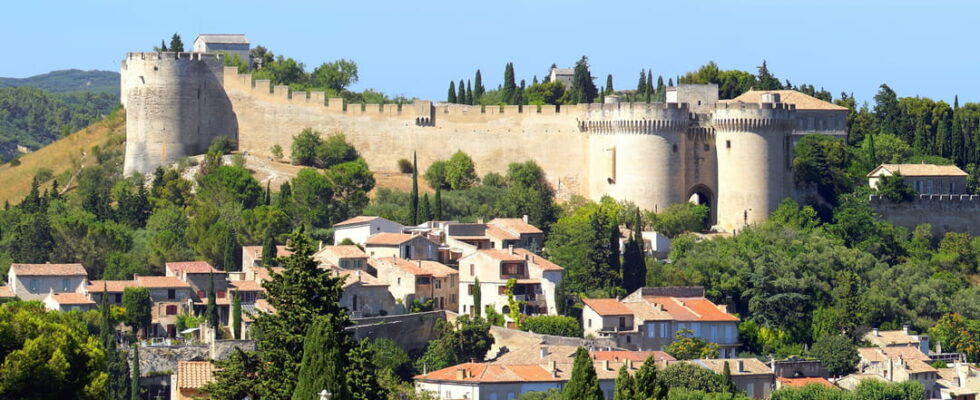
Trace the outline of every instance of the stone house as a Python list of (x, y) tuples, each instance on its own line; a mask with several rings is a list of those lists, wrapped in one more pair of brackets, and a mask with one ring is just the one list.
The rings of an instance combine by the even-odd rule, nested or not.
[(938, 369), (939, 378), (937, 381), (937, 387), (940, 395), (938, 398), (942, 399), (957, 400), (975, 400), (980, 393), (980, 366), (955, 362), (950, 367)]
[(177, 361), (177, 367), (175, 372), (171, 377), (171, 389), (170, 398), (177, 400), (192, 400), (207, 397), (201, 390), (203, 386), (214, 381), (213, 374), (215, 369), (213, 365), (210, 361)]
[[(369, 271), (368, 259), (368, 255), (360, 248), (354, 245), (335, 245), (331, 246), (322, 246), (312, 257), (321, 264), (325, 264), (345, 270), (356, 270)], [(376, 272), (371, 274), (376, 276)]]
[[(147, 336), (157, 336), (176, 337), (176, 323), (179, 314), (194, 314), (192, 304), (195, 294), (191, 285), (186, 282), (174, 277), (158, 276), (143, 276), (135, 275), (134, 279), (138, 286), (147, 288), (153, 303), (153, 307), (151, 311), (152, 323), (147, 332)], [(223, 275), (217, 276), (223, 279)], [(216, 280), (215, 286), (219, 285)]]
[(772, 370), (765, 363), (754, 358), (739, 358), (735, 359), (706, 359), (694, 360), (688, 361), (694, 364), (711, 370), (717, 374), (723, 374), (724, 366), (728, 362), (731, 376), (733, 381), (738, 389), (744, 392), (749, 396), (756, 399), (768, 399), (775, 386), (775, 376)]
[(96, 303), (82, 293), (67, 292), (63, 293), (56, 293), (52, 291), (42, 301), (48, 310), (66, 312), (75, 310), (84, 312), (96, 308)]
[(414, 300), (424, 302), (431, 299), (433, 310), (456, 310), (458, 306), (457, 292), (459, 275), (457, 271), (436, 261), (422, 260), (409, 260), (391, 257), (383, 257), (375, 260), (374, 264), (378, 272), (378, 278), (387, 283), (389, 290), (396, 301), (401, 303), (407, 312)]
[(170, 262), (165, 264), (166, 276), (176, 278), (190, 285), (192, 292), (192, 306), (195, 314), (202, 314), (207, 306), (208, 290), (211, 280), (213, 279), (216, 304), (221, 325), (228, 325), (230, 320), (230, 312), (231, 300), (228, 292), (230, 285), (227, 274), (214, 268), (207, 261), (189, 261), (187, 262)]
[(382, 315), (396, 314), (404, 312), (404, 307), (396, 304), (395, 298), (389, 290), (389, 284), (361, 270), (350, 270), (333, 267), (332, 270), (339, 275), (344, 276), (343, 292), (340, 301), (340, 305), (348, 310), (353, 318), (371, 317)]
[(922, 352), (917, 347), (888, 346), (890, 347), (871, 347), (858, 349), (860, 360), (858, 367), (858, 373), (876, 375), (887, 381), (902, 382), (911, 380), (919, 382), (925, 390), (926, 398), (934, 398), (939, 396), (939, 391), (935, 383), (939, 377), (939, 371), (930, 365), (932, 361), (930, 357)]
[(917, 194), (968, 194), (966, 183), (968, 174), (958, 167), (953, 165), (917, 164), (882, 164), (867, 174), (868, 183), (871, 188), (877, 188), (883, 176), (901, 175), (906, 183), (910, 185)]
[[(242, 246), (242, 272), (248, 267), (261, 267), (262, 250), (262, 246)], [(276, 246), (276, 257), (285, 257), (293, 253), (283, 245)]]
[(138, 282), (135, 280), (96, 280), (87, 282), (85, 293), (97, 304), (102, 305), (102, 296), (106, 296), (108, 304), (116, 306), (122, 306), (122, 301), (123, 293), (126, 288), (134, 287), (138, 287)]
[(923, 354), (930, 355), (929, 344), (930, 341), (927, 335), (912, 334), (909, 330), (908, 325), (904, 325), (902, 330), (884, 331), (874, 328), (864, 336), (864, 340), (875, 346), (884, 348), (887, 347), (917, 347)]
[(86, 281), (87, 273), (82, 264), (27, 264), (15, 263), (10, 266), (7, 285), (15, 296), (22, 300), (43, 300), (51, 293), (83, 293)]
[(731, 358), (736, 356), (739, 345), (737, 325), (740, 319), (728, 313), (725, 307), (717, 305), (705, 298), (702, 287), (675, 287), (671, 288), (641, 288), (622, 299), (588, 299), (583, 310), (583, 331), (599, 337), (614, 338), (620, 346), (627, 348), (661, 350), (674, 341), (677, 331), (690, 330), (693, 336), (719, 345), (719, 358)]
[(192, 51), (198, 53), (225, 53), (229, 56), (237, 55), (243, 61), (248, 62), (251, 67), (252, 63), (250, 52), (250, 43), (244, 34), (200, 34), (195, 40), (192, 45)]
[(388, 257), (394, 257), (413, 260), (438, 260), (439, 256), (439, 244), (424, 236), (400, 233), (378, 233), (366, 239), (365, 246), (365, 252), (371, 257), (377, 258)]
[(369, 237), (381, 233), (402, 233), (405, 227), (399, 223), (375, 216), (357, 216), (333, 225), (334, 231), (334, 244), (339, 246), (346, 238), (355, 244), (364, 246)]
[(521, 218), (496, 218), (486, 223), (461, 224), (457, 223), (447, 224), (445, 231), (446, 237), (446, 244), (451, 248), (458, 249), (464, 256), (481, 249), (506, 249), (510, 247), (530, 249), (535, 248), (541, 249), (544, 244), (544, 233), (538, 228), (528, 223), (526, 215)]
[(541, 314), (554, 315), (558, 312), (555, 303), (555, 289), (562, 279), (563, 268), (525, 249), (510, 247), (506, 249), (481, 249), (459, 258), (459, 313), (474, 315), (472, 294), (476, 279), (480, 279), (481, 302), (484, 307), (490, 307), (506, 316), (511, 311), (507, 299), (507, 284), (510, 279), (515, 279), (516, 283), (514, 289), (515, 300), (522, 302), (522, 313), (529, 315), (537, 315)]

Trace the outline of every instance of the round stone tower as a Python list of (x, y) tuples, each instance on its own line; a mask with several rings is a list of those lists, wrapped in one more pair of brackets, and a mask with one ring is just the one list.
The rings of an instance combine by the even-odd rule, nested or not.
[(222, 87), (223, 65), (220, 55), (197, 53), (150, 52), (146, 53), (128, 53), (121, 65), (121, 101), (127, 111), (127, 145), (124, 166), (124, 174), (152, 172), (158, 166), (170, 164), (182, 157), (203, 153), (215, 137), (223, 135), (236, 138), (237, 127), (230, 103)]
[(779, 94), (762, 94), (759, 103), (719, 102), (712, 116), (712, 122), (716, 131), (715, 139), (717, 156), (718, 184), (718, 224), (726, 230), (740, 229), (743, 225), (765, 220), (788, 193), (785, 177), (790, 167), (789, 146), (789, 136), (794, 123), (795, 106), (780, 102)]
[(625, 199), (634, 201), (639, 208), (654, 211), (661, 210), (671, 204), (683, 201), (686, 133), (691, 117), (686, 104), (680, 103), (613, 103), (598, 105), (589, 105), (583, 120), (579, 122), (581, 129), (589, 133), (589, 194), (595, 200), (599, 200), (604, 194), (620, 200)]

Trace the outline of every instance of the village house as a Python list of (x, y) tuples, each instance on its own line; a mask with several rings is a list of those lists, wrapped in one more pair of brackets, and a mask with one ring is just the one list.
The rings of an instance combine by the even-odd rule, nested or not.
[[(262, 246), (242, 246), (242, 266), (241, 271), (245, 271), (249, 267), (258, 267), (262, 266)], [(287, 246), (281, 245), (276, 246), (276, 257), (279, 258), (288, 256), (293, 253), (287, 249)]]
[(18, 298), (25, 301), (34, 300), (43, 300), (51, 293), (82, 293), (86, 284), (87, 273), (82, 264), (32, 264), (12, 263), (8, 272), (8, 280), (7, 285), (12, 293)]
[(227, 54), (227, 57), (236, 57), (252, 66), (252, 60), (250, 54), (250, 42), (244, 34), (200, 34), (195, 40), (192, 45), (192, 51), (196, 53), (222, 53)]
[(208, 361), (177, 361), (177, 367), (175, 373), (171, 375), (171, 381), (170, 385), (171, 389), (170, 398), (177, 400), (191, 400), (203, 398), (207, 398), (206, 394), (200, 390), (203, 386), (214, 381), (214, 366), (212, 362)]
[(867, 174), (869, 186), (873, 188), (877, 188), (883, 176), (901, 175), (906, 183), (910, 185), (917, 194), (968, 194), (966, 183), (968, 174), (958, 167), (953, 165), (917, 164), (882, 164)]
[(349, 240), (354, 244), (364, 246), (369, 237), (381, 233), (402, 233), (405, 227), (399, 223), (375, 216), (357, 216), (333, 225), (334, 231), (334, 239), (333, 244), (338, 245), (343, 244), (345, 240)]
[[(368, 271), (368, 255), (360, 248), (354, 245), (334, 245), (332, 246), (321, 246), (317, 252), (313, 255), (314, 259), (321, 264), (325, 264), (345, 270), (357, 270)], [(371, 274), (376, 276), (376, 272)]]
[(418, 259), (425, 260), (439, 260), (439, 244), (422, 235), (417, 235), (401, 233), (380, 233), (367, 238), (364, 245), (366, 253), (372, 258), (393, 257), (414, 260)]
[(543, 231), (527, 222), (527, 215), (522, 218), (496, 218), (487, 223), (479, 223), (463, 224), (457, 223), (447, 224), (445, 228), (446, 243), (451, 249), (455, 249), (465, 256), (481, 249), (505, 249), (509, 247), (513, 247), (529, 249), (542, 248), (544, 244), (544, 236)]
[(641, 288), (622, 299), (585, 299), (583, 310), (583, 332), (587, 335), (612, 338), (624, 348), (661, 350), (674, 341), (678, 331), (690, 330), (692, 336), (719, 345), (719, 358), (731, 358), (736, 356), (738, 347), (738, 317), (728, 313), (725, 307), (717, 305), (704, 297), (704, 289), (700, 287), (671, 287), (667, 288)]
[(67, 292), (65, 293), (55, 293), (52, 291), (42, 300), (47, 310), (68, 312), (77, 310), (83, 312), (96, 308), (96, 303), (82, 293)]
[(937, 368), (939, 377), (936, 383), (937, 389), (940, 395), (938, 398), (946, 400), (976, 400), (980, 393), (980, 367), (959, 362), (956, 362), (945, 368)]
[(726, 363), (728, 364), (729, 370), (733, 381), (737, 389), (756, 399), (767, 399), (774, 389), (775, 383), (775, 376), (772, 370), (766, 364), (759, 360), (754, 358), (737, 358), (735, 359), (708, 359), (690, 360), (691, 363), (711, 370), (717, 374), (722, 374)]
[(860, 360), (858, 367), (858, 373), (875, 375), (892, 382), (902, 382), (912, 380), (920, 383), (925, 390), (927, 399), (939, 395), (936, 385), (939, 371), (930, 365), (932, 359), (917, 347), (911, 346), (889, 346), (887, 347), (871, 347), (858, 349)]
[(459, 313), (473, 315), (473, 290), (477, 279), (479, 279), (482, 305), (505, 315), (509, 314), (510, 310), (507, 295), (507, 284), (509, 280), (514, 279), (513, 293), (515, 300), (521, 302), (521, 312), (527, 315), (557, 315), (557, 308), (555, 302), (555, 289), (562, 279), (563, 268), (523, 248), (515, 248), (511, 246), (506, 249), (480, 249), (459, 259)]
[(226, 273), (215, 269), (207, 261), (190, 261), (186, 262), (169, 262), (165, 264), (166, 276), (176, 278), (190, 285), (193, 292), (192, 303), (195, 315), (203, 313), (207, 306), (208, 290), (212, 281), (220, 323), (227, 326), (229, 321), (231, 301), (228, 291), (230, 285)]
[[(146, 276), (134, 275), (137, 286), (148, 289), (153, 305), (151, 312), (151, 325), (147, 332), (148, 336), (158, 337), (163, 336), (173, 338), (177, 336), (176, 325), (178, 314), (193, 314), (191, 303), (194, 297), (192, 286), (188, 283), (174, 277), (160, 276)], [(224, 275), (217, 275), (222, 281), (224, 280)]]
[(122, 302), (123, 294), (126, 288), (134, 287), (138, 287), (136, 280), (94, 280), (87, 283), (86, 288), (84, 292), (97, 304), (102, 304), (104, 295), (108, 304), (116, 306), (122, 306)]
[(378, 273), (378, 278), (388, 283), (388, 288), (395, 300), (404, 306), (404, 312), (409, 312), (415, 299), (422, 303), (432, 299), (432, 309), (437, 310), (449, 309), (454, 311), (458, 306), (457, 292), (459, 275), (457, 271), (436, 261), (422, 260), (409, 260), (391, 257), (382, 257), (373, 261)]
[(930, 354), (929, 336), (925, 335), (914, 334), (910, 333), (908, 325), (904, 325), (902, 330), (882, 331), (877, 328), (874, 328), (864, 336), (864, 340), (875, 346), (884, 348), (887, 347), (916, 347), (924, 354)]

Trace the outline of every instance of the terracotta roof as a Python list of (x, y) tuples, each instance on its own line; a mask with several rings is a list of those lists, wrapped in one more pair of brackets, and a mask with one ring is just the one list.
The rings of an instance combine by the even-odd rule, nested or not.
[(776, 379), (781, 383), (781, 385), (786, 387), (801, 388), (807, 385), (811, 384), (815, 384), (824, 386), (832, 388), (838, 388), (826, 379), (821, 377), (811, 377), (791, 378), (787, 378), (781, 377)]
[[(733, 376), (738, 375), (772, 374), (773, 372), (768, 365), (757, 359), (753, 358), (740, 358), (738, 359), (709, 359), (689, 360), (692, 362), (703, 367), (710, 369), (716, 373), (721, 374), (723, 371), (725, 362), (728, 362), (730, 371)], [(742, 369), (738, 370), (738, 361), (742, 361)]]
[(964, 177), (969, 175), (958, 167), (953, 165), (917, 164), (882, 164), (869, 173), (868, 177), (876, 176), (877, 171), (884, 169), (894, 174), (896, 173), (908, 177), (913, 177), (920, 176), (924, 177), (943, 176), (947, 176)]
[(335, 258), (368, 258), (368, 255), (358, 247), (354, 245), (334, 245), (332, 246), (325, 246), (320, 250), (319, 250), (315, 256), (319, 256), (320, 254), (329, 255)]
[(262, 287), (260, 282), (249, 280), (243, 280), (239, 281), (229, 281), (229, 285), (240, 291), (257, 292), (264, 291), (264, 288)]
[(621, 303), (631, 310), (633, 315), (637, 320), (637, 324), (647, 321), (668, 321), (673, 320), (673, 317), (667, 312), (663, 310), (658, 306), (647, 301), (635, 302), (624, 302)]
[(140, 286), (136, 280), (95, 280), (88, 283), (86, 290), (91, 293), (101, 293), (104, 291), (111, 293), (116, 293), (123, 292), (127, 288)]
[(282, 274), (284, 270), (284, 267), (247, 267), (246, 270), (254, 273), (257, 281), (266, 281), (271, 280), (270, 270), (278, 274)]
[(511, 254), (509, 250), (495, 249), (480, 249), (474, 254), (483, 254), (489, 256), (489, 257), (499, 261), (524, 261), (523, 256), (516, 253), (516, 248), (514, 254)]
[(909, 334), (908, 334), (903, 330), (895, 330), (891, 331), (878, 331), (877, 336), (873, 331), (866, 334), (864, 339), (877, 346), (890, 346), (899, 345), (903, 346), (910, 345), (918, 345), (922, 340)]
[(488, 237), (497, 238), (503, 240), (515, 240), (519, 239), (519, 236), (499, 227), (492, 225), (488, 225), (485, 234)]
[[(465, 363), (430, 372), (428, 374), (416, 376), (415, 379), (419, 380), (465, 382), (503, 383), (512, 382), (556, 382), (564, 379), (555, 376), (543, 367), (535, 364), (517, 365), (508, 365), (485, 363)], [(461, 375), (460, 370), (465, 371)]]
[(598, 314), (601, 316), (626, 315), (632, 315), (632, 311), (617, 299), (592, 299), (586, 298), (582, 300), (585, 305), (593, 309)]
[(135, 278), (140, 287), (153, 288), (190, 288), (191, 285), (175, 277), (159, 276), (139, 276)]
[(931, 362), (931, 358), (916, 347), (885, 347), (880, 349), (888, 358), (895, 359), (914, 360)]
[(379, 218), (380, 217), (374, 216), (358, 216), (351, 218), (333, 225), (334, 228), (344, 226), (361, 224), (369, 222)]
[(869, 362), (882, 362), (888, 360), (884, 353), (880, 351), (880, 348), (874, 347), (867, 347), (865, 348), (858, 348), (859, 357), (862, 361)]
[(614, 361), (631, 360), (635, 362), (642, 363), (649, 357), (653, 357), (655, 361), (665, 360), (670, 361), (676, 361), (676, 358), (662, 351), (636, 351), (612, 350), (610, 351), (591, 351), (590, 355), (594, 361), (602, 361), (607, 360)]
[(276, 313), (276, 308), (269, 303), (266, 299), (257, 299), (254, 304), (256, 309), (268, 313)]
[[(262, 251), (263, 246), (243, 246), (243, 250), (247, 253), (254, 259), (261, 259)], [(292, 251), (288, 250), (286, 245), (276, 245), (276, 257), (285, 257), (291, 255)]]
[(95, 302), (84, 295), (80, 293), (56, 293), (49, 296), (57, 303), (63, 305), (72, 305), (91, 304), (94, 306)]
[(507, 230), (516, 234), (536, 234), (543, 233), (543, 231), (536, 227), (528, 223), (524, 222), (523, 218), (496, 218), (488, 222), (488, 225), (495, 225)]
[(363, 286), (388, 286), (387, 284), (378, 279), (366, 272), (362, 271), (357, 271), (345, 270), (337, 268), (331, 268), (332, 271), (339, 275), (344, 276), (345, 280), (343, 287), (346, 288), (359, 283)]
[(415, 235), (400, 233), (392, 233), (382, 232), (369, 237), (366, 241), (366, 246), (377, 245), (386, 246), (395, 245), (399, 245), (416, 237)]
[(528, 250), (523, 248), (515, 248), (514, 250), (516, 254), (523, 257), (523, 256), (527, 255), (530, 263), (534, 264), (539, 268), (546, 271), (561, 271), (564, 269), (562, 267), (552, 262), (547, 259)]
[(213, 374), (215, 369), (213, 365), (210, 361), (177, 361), (177, 382), (176, 384), (178, 389), (198, 389), (213, 381)]
[(722, 311), (719, 307), (710, 301), (704, 298), (682, 298), (662, 296), (653, 296), (651, 297), (644, 297), (647, 301), (661, 305), (664, 309), (674, 320), (681, 321), (740, 321), (737, 317)]
[(0, 298), (11, 298), (15, 297), (11, 290), (8, 286), (4, 285), (0, 286)]
[(839, 106), (794, 90), (774, 90), (766, 91), (750, 90), (731, 100), (726, 101), (731, 102), (759, 103), (761, 95), (770, 93), (779, 94), (781, 103), (787, 103), (796, 105), (796, 110), (830, 110), (847, 111), (846, 107)]
[(84, 276), (88, 274), (82, 264), (75, 263), (69, 264), (22, 264), (16, 263), (10, 265), (10, 271), (14, 272), (17, 276)]
[(177, 273), (183, 272), (188, 273), (224, 273), (214, 268), (206, 261), (188, 261), (186, 262), (169, 262), (165, 264), (167, 269)]
[(444, 278), (451, 275), (458, 274), (458, 271), (439, 262), (435, 261), (431, 261), (423, 260), (421, 263), (422, 269), (426, 271), (434, 277), (439, 278)]

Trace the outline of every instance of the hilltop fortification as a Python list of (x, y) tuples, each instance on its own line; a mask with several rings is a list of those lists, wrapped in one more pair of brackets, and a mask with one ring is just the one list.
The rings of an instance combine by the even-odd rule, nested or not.
[(185, 156), (202, 153), (216, 136), (236, 138), (240, 150), (265, 156), (276, 143), (289, 151), (292, 136), (305, 128), (344, 133), (374, 170), (394, 170), (397, 160), (417, 151), (420, 169), (461, 149), (472, 156), (480, 173), (505, 171), (509, 163), (533, 159), (545, 170), (549, 181), (562, 198), (576, 193), (596, 200), (605, 195), (634, 202), (643, 209), (658, 210), (671, 204), (692, 200), (711, 206), (712, 221), (728, 230), (766, 218), (782, 199), (794, 193), (790, 169), (793, 144), (800, 135), (817, 132), (845, 136), (845, 109), (793, 91), (749, 92), (735, 99), (719, 101), (716, 85), (681, 85), (669, 89), (666, 103), (618, 103), (547, 106), (476, 106), (418, 101), (406, 105), (347, 104), (341, 99), (326, 99), (323, 92), (296, 92), (223, 66), (221, 56), (197, 53), (129, 53), (122, 63), (122, 101), (127, 109), (127, 148), (125, 173), (145, 173)]

